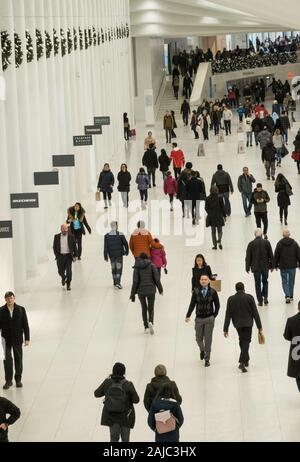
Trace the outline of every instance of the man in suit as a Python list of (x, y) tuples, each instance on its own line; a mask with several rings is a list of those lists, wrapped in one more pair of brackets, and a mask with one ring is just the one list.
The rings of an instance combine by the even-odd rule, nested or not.
[(295, 378), (300, 393), (300, 301), (298, 304), (298, 314), (292, 317), (288, 318), (285, 329), (284, 336), (285, 339), (291, 342), (290, 353), (289, 357), (288, 370), (287, 375), (290, 377)]
[(234, 326), (238, 332), (240, 349), (241, 351), (239, 361), (239, 369), (245, 374), (247, 371), (246, 367), (249, 367), (249, 351), (252, 335), (253, 322), (254, 320), (258, 329), (262, 334), (262, 326), (259, 314), (253, 296), (245, 293), (245, 288), (243, 283), (240, 282), (236, 284), (236, 294), (228, 298), (224, 327), (224, 335), (227, 339), (230, 322), (232, 321)]
[(69, 233), (69, 228), (67, 224), (63, 224), (61, 227), (61, 233), (54, 236), (53, 250), (56, 258), (59, 276), (60, 274), (63, 287), (67, 283), (67, 290), (70, 291), (71, 289), (72, 273), (72, 264), (75, 260), (77, 256), (77, 248), (75, 238), (72, 234)]
[(0, 325), (1, 335), (5, 343), (5, 357), (4, 361), (5, 377), (5, 384), (2, 388), (6, 390), (12, 386), (13, 374), (13, 368), (12, 349), (14, 354), (15, 374), (16, 387), (20, 388), (23, 386), (21, 381), (23, 369), (23, 363), (22, 358), (23, 354), (22, 349), (23, 337), (25, 340), (25, 347), (29, 345), (30, 337), (30, 332), (26, 312), (24, 307), (20, 306), (15, 303), (15, 295), (11, 292), (7, 292), (5, 295), (6, 304), (0, 308)]

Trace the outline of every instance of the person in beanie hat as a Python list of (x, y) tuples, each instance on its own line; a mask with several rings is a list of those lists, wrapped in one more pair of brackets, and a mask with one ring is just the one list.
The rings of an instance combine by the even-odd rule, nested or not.
[(178, 404), (182, 404), (182, 399), (175, 381), (171, 381), (167, 375), (167, 370), (165, 366), (160, 364), (155, 367), (154, 372), (154, 376), (149, 384), (147, 384), (144, 396), (144, 406), (148, 413), (149, 412), (152, 404), (160, 388), (166, 383), (171, 385), (174, 395)]
[(130, 434), (130, 429), (134, 428), (135, 422), (135, 411), (133, 405), (139, 403), (140, 399), (132, 382), (126, 380), (125, 376), (126, 370), (125, 365), (121, 363), (115, 363), (112, 370), (112, 374), (106, 379), (104, 381), (94, 393), (95, 398), (105, 397), (101, 420), (101, 425), (110, 427), (110, 442), (119, 442), (121, 436), (122, 442), (129, 442)]

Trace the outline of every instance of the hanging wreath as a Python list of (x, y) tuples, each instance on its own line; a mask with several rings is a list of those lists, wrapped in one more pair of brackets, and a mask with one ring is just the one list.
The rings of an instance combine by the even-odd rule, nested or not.
[(73, 36), (74, 48), (75, 52), (78, 48), (78, 39), (77, 32), (75, 28), (73, 28)]
[(46, 53), (46, 57), (48, 60), (51, 56), (52, 51), (53, 49), (53, 45), (52, 40), (50, 35), (46, 30), (45, 32), (45, 39)]
[(127, 22), (126, 25), (126, 37), (129, 38), (130, 34), (130, 30)]
[(59, 52), (60, 42), (56, 29), (53, 29), (53, 39), (54, 53), (55, 57)]
[(70, 28), (68, 28), (67, 30), (67, 34), (68, 50), (68, 54), (70, 54), (72, 52), (73, 48), (73, 41)]
[(61, 27), (60, 32), (60, 36), (61, 48), (61, 52), (63, 58), (66, 54), (67, 50), (67, 39), (66, 39), (64, 30)]
[(89, 42), (88, 31), (86, 28), (84, 31), (85, 45), (85, 49), (87, 50), (89, 46)]
[(37, 56), (37, 60), (39, 60), (43, 57), (44, 53), (44, 43), (42, 34), (40, 30), (36, 29), (36, 38)]
[(97, 36), (97, 43), (99, 47), (101, 44), (101, 35), (99, 30), (98, 29)]
[(92, 30), (93, 42), (93, 46), (96, 46), (97, 44), (97, 33), (95, 27), (93, 26)]
[(34, 59), (34, 51), (33, 40), (28, 30), (27, 29), (25, 33), (26, 37), (26, 43), (27, 61), (28, 63), (32, 62)]
[(81, 28), (79, 26), (79, 38), (80, 50), (83, 50), (84, 45), (83, 42), (84, 41), (83, 38), (83, 32)]
[(90, 48), (93, 44), (93, 36), (91, 28), (89, 28), (88, 31), (88, 42)]
[(12, 53), (12, 45), (11, 41), (9, 37), (9, 33), (5, 30), (6, 31), (1, 31), (1, 39), (2, 59), (2, 67), (3, 71), (5, 71), (11, 63), (10, 60)]
[(18, 68), (22, 65), (23, 59), (22, 42), (19, 36), (15, 31), (14, 33), (14, 37), (15, 55), (15, 64), (16, 68)]

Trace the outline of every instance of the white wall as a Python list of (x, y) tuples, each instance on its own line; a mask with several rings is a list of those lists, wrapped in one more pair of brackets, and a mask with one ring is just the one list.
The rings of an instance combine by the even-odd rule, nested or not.
[(151, 53), (151, 67), (152, 81), (152, 85), (154, 100), (154, 104), (156, 103), (162, 83), (165, 75), (164, 64), (164, 39), (150, 39)]

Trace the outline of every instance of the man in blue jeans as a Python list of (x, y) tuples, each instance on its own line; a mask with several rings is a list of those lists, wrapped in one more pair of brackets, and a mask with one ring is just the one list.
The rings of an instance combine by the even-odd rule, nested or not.
[(242, 196), (243, 207), (245, 212), (245, 217), (249, 217), (251, 215), (252, 203), (252, 195), (253, 189), (252, 185), (256, 181), (252, 174), (249, 173), (249, 171), (248, 167), (244, 167), (243, 169), (243, 173), (238, 179), (238, 189)]
[(257, 228), (255, 232), (255, 239), (248, 244), (246, 255), (246, 272), (250, 273), (250, 268), (254, 276), (256, 292), (258, 302), (258, 306), (268, 305), (268, 284), (269, 270), (273, 271), (273, 253), (271, 245), (268, 240), (263, 239), (263, 233), (261, 228)]
[(290, 237), (290, 232), (287, 228), (283, 232), (283, 238), (278, 243), (275, 250), (274, 259), (274, 268), (277, 270), (279, 267), (281, 273), (282, 285), (285, 296), (286, 303), (289, 304), (293, 300), (296, 271), (297, 266), (300, 270), (300, 248), (298, 244), (295, 240)]
[(113, 280), (115, 289), (122, 289), (121, 280), (123, 269), (123, 256), (128, 256), (129, 252), (129, 248), (128, 243), (123, 233), (118, 231), (118, 222), (114, 221), (111, 224), (111, 231), (105, 235), (104, 240), (104, 258), (106, 262), (110, 258)]

